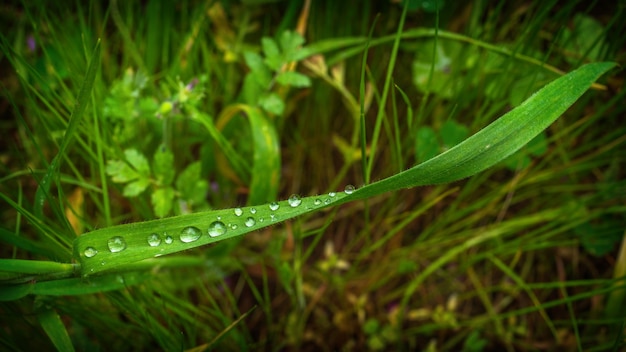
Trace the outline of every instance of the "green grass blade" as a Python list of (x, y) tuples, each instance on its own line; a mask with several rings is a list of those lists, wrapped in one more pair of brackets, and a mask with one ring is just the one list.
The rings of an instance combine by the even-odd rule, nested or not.
[(42, 327), (58, 351), (74, 351), (73, 345), (66, 329), (58, 314), (52, 309), (43, 308), (37, 315), (40, 323)]
[(372, 132), (372, 137), (370, 145), (370, 155), (368, 159), (366, 172), (364, 181), (366, 185), (370, 183), (371, 175), (376, 157), (376, 153), (378, 146), (378, 141), (381, 131), (382, 122), (385, 118), (385, 111), (387, 107), (387, 99), (392, 82), (392, 77), (394, 70), (397, 56), (401, 39), (401, 36), (408, 9), (408, 2), (404, 6), (393, 45), (389, 62), (387, 68), (386, 76), (378, 111), (376, 116), (376, 120), (374, 128)]
[(351, 192), (289, 200), (261, 206), (203, 212), (175, 217), (104, 228), (80, 236), (74, 242), (74, 258), (82, 264), (81, 272), (85, 276), (94, 274), (148, 258), (177, 252), (245, 234), (273, 224), (329, 206), (376, 196), (380, 194), (406, 188), (457, 181), (485, 170), (519, 149), (546, 128), (580, 97), (597, 78), (616, 65), (612, 63), (596, 63), (587, 65), (549, 84), (519, 106), (463, 142), (438, 156), (401, 173)]
[[(298, 198), (297, 202), (293, 199), (257, 206), (202, 212), (161, 219), (122, 225), (99, 229), (77, 237), (74, 242), (74, 256), (81, 264), (81, 273), (86, 276), (145, 259), (173, 253), (239, 236), (337, 203), (345, 197), (345, 193), (341, 192), (336, 194), (317, 197)], [(191, 241), (193, 234), (200, 236)]]
[(274, 126), (261, 110), (247, 105), (239, 104), (226, 108), (221, 115), (218, 123), (223, 127), (235, 115), (242, 112), (248, 119), (252, 135), (254, 149), (251, 178), (249, 189), (248, 204), (253, 205), (262, 204), (275, 200), (277, 196), (280, 178), (280, 144), (277, 132)]
[(592, 63), (584, 66), (551, 82), (517, 107), (458, 145), (435, 157), (410, 169), (378, 182), (363, 187), (343, 201), (366, 198), (386, 192), (405, 188), (453, 182), (474, 175), (496, 164), (522, 147), (551, 124), (586, 91), (597, 78), (615, 66), (615, 63)]
[(11, 301), (19, 299), (33, 292), (34, 284), (32, 283), (26, 283), (28, 284), (10, 285), (0, 285), (0, 302), (7, 301)]
[(39, 218), (43, 218), (43, 207), (45, 200), (50, 198), (49, 192), (52, 181), (57, 177), (61, 161), (65, 155), (67, 149), (75, 134), (79, 124), (82, 119), (92, 91), (96, 75), (100, 65), (100, 41), (98, 41), (94, 50), (88, 67), (86, 76), (82, 85), (75, 105), (70, 118), (68, 126), (57, 154), (49, 166), (48, 170), (42, 179), (36, 191), (34, 213)]
[(49, 249), (42, 246), (30, 239), (16, 235), (15, 233), (3, 228), (0, 228), (0, 242), (2, 242), (31, 253), (41, 255), (48, 257), (53, 257), (52, 253)]
[(138, 272), (139, 273), (128, 273), (97, 276), (88, 280), (81, 278), (72, 278), (40, 282), (37, 282), (32, 289), (32, 294), (54, 296), (61, 296), (82, 295), (119, 290), (142, 282), (149, 278), (150, 274)]
[(74, 271), (75, 267), (75, 264), (61, 263), (50, 261), (20, 260), (22, 259), (0, 259), (0, 273), (4, 272), (26, 274), (38, 274), (55, 273), (66, 272), (70, 273)]

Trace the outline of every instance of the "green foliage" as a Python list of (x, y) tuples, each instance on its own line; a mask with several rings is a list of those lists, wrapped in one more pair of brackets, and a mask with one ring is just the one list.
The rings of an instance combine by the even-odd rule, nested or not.
[(427, 126), (421, 127), (417, 130), (416, 145), (417, 162), (423, 162), (434, 157), (438, 154), (451, 148), (458, 144), (468, 137), (469, 133), (468, 128), (451, 119), (445, 122), (441, 127), (438, 134), (433, 128)]
[[(599, 21), (589, 16), (579, 13), (574, 16), (572, 26), (563, 29), (563, 34), (558, 37), (558, 44), (566, 50), (569, 55), (565, 55), (565, 59), (572, 63), (577, 63), (583, 60), (598, 60), (602, 55), (602, 51), (606, 46), (604, 38), (605, 30)], [(576, 53), (583, 56), (571, 55)]]
[(106, 171), (115, 183), (126, 183), (123, 190), (123, 195), (127, 197), (137, 197), (152, 185), (154, 187), (151, 197), (154, 212), (157, 217), (164, 217), (170, 214), (174, 204), (182, 201), (190, 207), (194, 206), (201, 207), (206, 205), (205, 197), (208, 191), (208, 182), (201, 177), (201, 162), (195, 162), (186, 167), (178, 176), (174, 188), (171, 186), (175, 176), (174, 159), (173, 153), (162, 146), (156, 151), (153, 158), (153, 168), (151, 169), (147, 158), (141, 153), (134, 149), (124, 150), (125, 160), (108, 160)]
[(621, 342), (624, 293), (623, 203), (624, 97), (623, 80), (619, 71), (604, 84), (593, 83), (623, 57), (621, 12), (608, 13), (591, 3), (583, 15), (579, 6), (523, 1), (465, 4), (443, 1), (407, 1), (380, 9), (367, 2), (357, 7), (340, 2), (264, 4), (208, 2), (113, 2), (60, 6), (10, 5), (7, 29), (0, 36), (0, 51), (8, 69), (1, 80), (10, 118), (2, 123), (8, 137), (0, 153), (4, 173), (0, 180), (1, 215), (0, 312), (12, 321), (0, 330), (5, 349), (113, 350), (402, 349), (482, 351), (489, 348), (518, 349), (541, 347), (558, 350), (617, 349)]
[(623, 218), (619, 219), (613, 216), (606, 216), (593, 222), (586, 222), (576, 227), (574, 232), (579, 238), (584, 249), (595, 256), (603, 256), (613, 251), (618, 244), (623, 240), (624, 232), (620, 225), (623, 224)]
[(269, 113), (277, 115), (282, 115), (285, 109), (285, 103), (282, 97), (272, 90), (275, 81), (285, 87), (305, 88), (311, 85), (309, 77), (294, 71), (285, 71), (286, 65), (297, 60), (298, 51), (305, 42), (300, 34), (290, 31), (283, 31), (278, 41), (268, 37), (263, 37), (261, 43), (263, 56), (251, 51), (245, 51), (243, 55), (250, 72), (245, 76), (242, 94), (243, 99), (247, 104), (259, 106)]
[(488, 341), (481, 337), (479, 331), (473, 330), (464, 341), (463, 352), (479, 352), (484, 351)]
[[(78, 238), (74, 243), (75, 259), (81, 261), (83, 276), (157, 255), (170, 253), (211, 243), (241, 235), (270, 225), (276, 221), (282, 221), (321, 209), (328, 206), (371, 197), (405, 188), (456, 181), (473, 175), (494, 165), (521, 148), (540, 133), (563, 113), (599, 76), (613, 67), (613, 63), (598, 63), (584, 66), (575, 71), (552, 82), (519, 106), (466, 140), (441, 154), (410, 169), (355, 190), (350, 186), (344, 193), (331, 193), (324, 198), (314, 197), (301, 198), (294, 196), (287, 201), (276, 203), (280, 206), (275, 211), (272, 205), (235, 210), (221, 210), (192, 214), (137, 224), (125, 225), (93, 231)], [(147, 238), (151, 228), (158, 228), (164, 237), (179, 234), (181, 243), (176, 241), (166, 248), (148, 246)], [(103, 250), (103, 244), (117, 236), (122, 236), (129, 245), (123, 255)], [(144, 175), (149, 172), (146, 159), (135, 151), (127, 152), (127, 159), (138, 170), (143, 170)], [(448, 124), (445, 141), (452, 144), (463, 133), (463, 128)], [(102, 265), (87, 253), (90, 248), (95, 248), (101, 253), (97, 259), (106, 261), (106, 265)], [(190, 241), (182, 239), (191, 227), (199, 235)], [(150, 184), (150, 179), (140, 179), (129, 184)], [(125, 168), (118, 161), (113, 171)], [(188, 178), (192, 185), (194, 178)], [(132, 175), (142, 175), (139, 171)], [(207, 231), (209, 236), (201, 236)], [(554, 102), (546, 106), (547, 101)], [(133, 190), (140, 186), (133, 186)]]

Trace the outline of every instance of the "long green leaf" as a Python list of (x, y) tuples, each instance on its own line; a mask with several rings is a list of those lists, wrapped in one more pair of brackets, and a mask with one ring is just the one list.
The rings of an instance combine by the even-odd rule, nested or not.
[(537, 92), (517, 107), (461, 143), (441, 154), (408, 170), (364, 187), (345, 200), (347, 201), (366, 198), (388, 191), (420, 186), (447, 183), (463, 179), (476, 174), (496, 164), (518, 150), (550, 125), (587, 90), (596, 79), (616, 65), (609, 62), (589, 64), (555, 80)]
[(546, 128), (580, 97), (599, 76), (614, 67), (615, 63), (594, 63), (582, 67), (550, 83), (519, 106), (455, 147), (417, 166), (388, 178), (368, 185), (355, 191), (303, 198), (296, 198), (262, 206), (204, 212), (101, 229), (79, 236), (74, 243), (74, 257), (82, 266), (81, 271), (84, 276), (94, 274), (144, 259), (181, 251), (245, 234), (303, 214), (316, 211), (322, 208), (360, 199), (370, 198), (383, 193), (411, 187), (452, 182), (474, 175), (494, 165), (519, 149)]
[(248, 197), (248, 205), (254, 205), (261, 204), (275, 200), (278, 192), (280, 173), (280, 148), (279, 139), (275, 127), (265, 115), (261, 109), (247, 105), (241, 104), (238, 104), (227, 107), (220, 115), (217, 125), (224, 128), (235, 115), (243, 113), (248, 119), (252, 136), (252, 144), (254, 148), (252, 167), (252, 172), (250, 186), (250, 193)]
[(74, 351), (73, 345), (66, 329), (59, 315), (54, 310), (46, 308), (42, 308), (40, 312), (37, 315), (40, 323), (43, 329), (51, 340), (58, 351)]
[(46, 199), (50, 199), (49, 191), (52, 181), (57, 177), (61, 161), (65, 155), (67, 148), (74, 137), (79, 124), (83, 116), (91, 94), (97, 72), (99, 68), (101, 46), (99, 40), (93, 51), (86, 75), (82, 85), (75, 105), (70, 117), (68, 125), (57, 154), (50, 164), (46, 173), (40, 182), (36, 192), (35, 199), (34, 212), (39, 218), (43, 218), (43, 206)]

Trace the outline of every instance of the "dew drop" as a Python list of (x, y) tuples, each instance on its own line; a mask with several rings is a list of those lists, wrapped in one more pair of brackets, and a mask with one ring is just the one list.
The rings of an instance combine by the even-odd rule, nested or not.
[(252, 217), (248, 217), (245, 222), (245, 226), (247, 227), (251, 227), (255, 225), (256, 224), (256, 220)]
[(349, 184), (350, 185), (346, 185), (344, 189), (345, 194), (349, 195), (353, 193), (355, 191), (355, 187), (354, 186)]
[(321, 205), (322, 203), (323, 202), (319, 199), (315, 199), (314, 201), (314, 205), (317, 206)]
[(329, 195), (331, 197), (335, 197), (336, 196), (336, 192), (329, 192), (328, 196)]
[(217, 216), (217, 220), (220, 221), (221, 220), (221, 216)]
[(237, 216), (241, 216), (243, 214), (243, 210), (240, 208), (235, 208), (234, 210), (234, 214)]
[(223, 222), (219, 221), (214, 221), (209, 225), (208, 229), (208, 233), (210, 237), (217, 237), (223, 235), (227, 232), (227, 228), (225, 224)]
[(237, 224), (233, 224), (229, 226), (231, 227), (231, 229), (235, 230), (239, 227), (238, 226)]
[(161, 237), (156, 233), (153, 233), (149, 235), (147, 239), (148, 242), (151, 247), (155, 247), (160, 245), (162, 240), (161, 241)]
[(85, 257), (90, 258), (94, 257), (99, 252), (93, 247), (86, 247), (84, 251), (84, 253)]
[(251, 208), (250, 211), (251, 214), (256, 214), (257, 211), (256, 208)]
[(264, 222), (264, 218), (262, 216), (260, 219), (259, 217), (259, 222)]
[(202, 233), (197, 227), (189, 226), (183, 229), (180, 234), (180, 240), (185, 243), (189, 243), (195, 241), (199, 239)]
[(269, 206), (270, 210), (275, 211), (279, 209), (280, 205), (276, 202), (271, 202)]
[(270, 219), (272, 222), (276, 220), (276, 216), (274, 214), (270, 214)]
[(165, 243), (168, 244), (174, 243), (173, 242), (173, 238), (171, 236), (167, 235), (166, 235), (165, 239)]
[(302, 202), (302, 201), (299, 195), (293, 194), (288, 200), (288, 202), (291, 207), (295, 207), (299, 206)]
[(115, 236), (111, 238), (110, 238), (107, 243), (109, 250), (113, 253), (115, 253), (123, 251), (127, 246), (125, 240), (120, 236)]
[(331, 202), (330, 198), (328, 198), (324, 200), (324, 204), (327, 205), (331, 203)]

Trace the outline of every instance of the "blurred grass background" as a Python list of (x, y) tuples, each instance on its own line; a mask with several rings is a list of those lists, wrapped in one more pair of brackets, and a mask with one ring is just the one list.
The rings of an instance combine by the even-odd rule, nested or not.
[[(0, 305), (1, 343), (5, 350), (37, 350), (53, 348), (33, 314), (44, 306), (57, 310), (77, 350), (356, 350), (609, 350), (624, 345), (624, 248), (626, 184), (624, 180), (624, 75), (620, 72), (603, 80), (607, 90), (591, 90), (545, 133), (500, 166), (455, 184), (406, 190), (288, 222), (238, 239), (184, 254), (200, 260), (180, 268), (154, 268), (140, 273), (143, 282), (115, 292), (67, 296), (33, 296)], [(0, 192), (27, 209), (32, 209), (37, 182), (58, 150), (93, 48), (101, 37), (102, 62), (88, 111), (60, 172), (61, 187), (53, 192), (57, 203), (45, 208), (39, 221), (68, 242), (54, 243), (3, 203), (1, 230), (35, 240), (43, 247), (53, 248), (58, 261), (70, 252), (71, 237), (92, 229), (156, 217), (150, 198), (155, 188), (130, 198), (105, 173), (104, 161), (122, 158), (124, 149), (135, 148), (149, 157), (163, 144), (172, 151), (177, 174), (199, 160), (206, 191), (199, 201), (178, 201), (171, 213), (244, 205), (250, 192), (250, 171), (237, 173), (211, 136), (185, 115), (184, 103), (215, 118), (232, 104), (245, 103), (246, 51), (261, 53), (262, 37), (278, 38), (286, 30), (301, 32), (308, 46), (337, 45), (335, 49), (297, 63), (295, 70), (311, 77), (310, 88), (271, 86), (286, 106), (281, 114), (268, 114), (279, 134), (281, 166), (278, 197), (318, 194), (364, 183), (360, 159), (358, 107), (362, 52), (341, 42), (367, 35), (378, 13), (373, 38), (396, 33), (403, 5), (392, 1), (257, 1), (29, 2), (9, 1), (0, 10), (2, 32), (1, 173)], [(374, 180), (392, 175), (456, 144), (524, 100), (557, 75), (542, 67), (464, 42), (431, 36), (402, 40), (393, 76), (394, 88), (387, 106), (372, 174)], [(404, 31), (425, 28), (457, 33), (567, 71), (589, 61), (624, 61), (624, 2), (546, 1), (474, 1), (469, 3), (428, 1), (410, 3)], [(373, 130), (392, 42), (370, 47), (367, 59), (366, 127)], [(249, 124), (237, 115), (220, 130), (247, 166), (254, 149)], [(2, 258), (43, 259), (41, 254), (2, 245)], [(468, 240), (494, 236), (473, 246)]]

